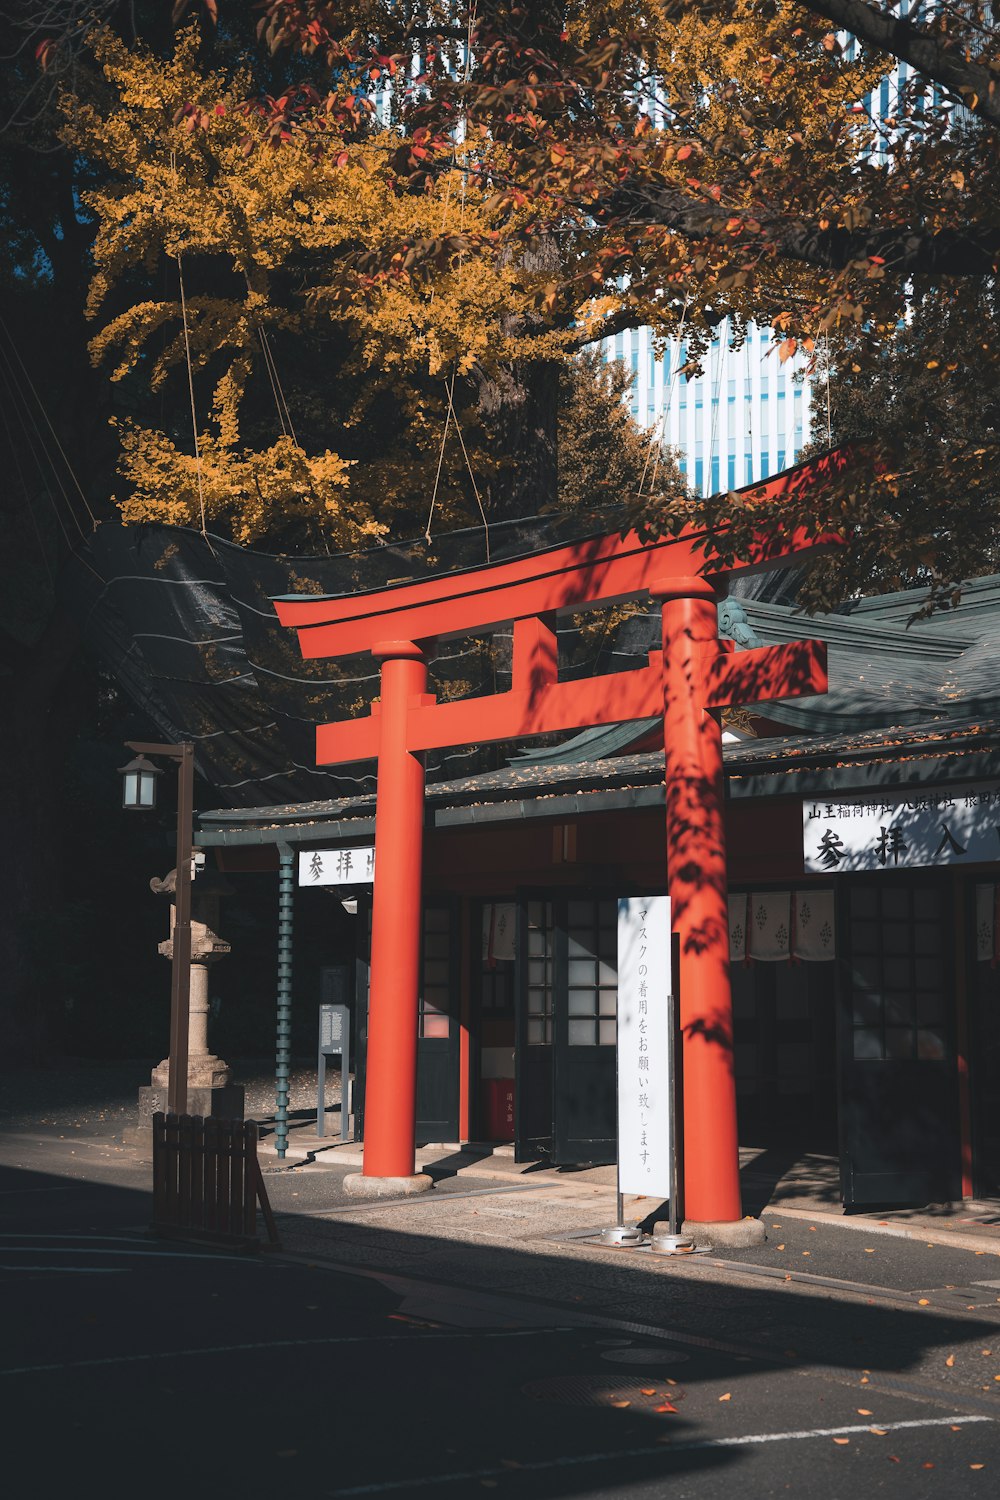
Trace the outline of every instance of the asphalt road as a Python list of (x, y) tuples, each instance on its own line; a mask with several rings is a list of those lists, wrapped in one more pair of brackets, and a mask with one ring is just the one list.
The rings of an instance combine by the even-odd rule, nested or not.
[(975, 1284), (1000, 1279), (997, 1256), (772, 1216), (768, 1244), (744, 1264), (678, 1261), (594, 1248), (578, 1236), (603, 1218), (607, 1198), (572, 1185), (500, 1192), (491, 1180), (452, 1179), (419, 1200), (363, 1206), (343, 1198), (336, 1170), (268, 1174), (286, 1251), (247, 1259), (148, 1238), (148, 1174), (107, 1143), (24, 1132), (0, 1142), (0, 1292), (4, 1303), (1, 1373), (7, 1486), (41, 1497), (94, 1492), (103, 1496), (466, 1495), (492, 1489), (518, 1496), (669, 1496), (671, 1500), (728, 1500), (735, 1481), (747, 1495), (946, 1497), (996, 1493), (1000, 1458), (1000, 1289)]

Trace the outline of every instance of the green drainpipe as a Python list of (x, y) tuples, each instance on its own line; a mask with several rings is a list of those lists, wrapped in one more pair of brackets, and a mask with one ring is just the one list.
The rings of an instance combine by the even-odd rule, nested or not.
[(291, 1050), (291, 1015), (292, 993), (294, 870), (294, 850), (285, 844), (279, 850), (278, 945), (276, 1024), (276, 1082), (275, 1141), (278, 1158), (284, 1159), (287, 1151), (289, 1087)]

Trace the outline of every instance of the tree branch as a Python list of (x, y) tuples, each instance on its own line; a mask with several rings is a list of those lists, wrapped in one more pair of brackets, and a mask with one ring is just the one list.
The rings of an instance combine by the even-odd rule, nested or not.
[[(832, 227), (824, 231), (811, 224), (774, 217), (770, 219), (755, 214), (761, 225), (760, 246), (773, 244), (779, 256), (831, 271), (843, 270), (853, 261), (879, 256), (893, 273), (982, 277), (992, 273), (1000, 256), (1000, 228), (986, 227), (965, 231), (943, 230), (929, 234), (914, 230), (871, 227), (856, 231)], [(625, 184), (605, 201), (601, 215), (603, 222), (663, 225), (694, 241), (717, 239), (731, 217), (731, 211), (695, 200), (673, 187), (651, 183)]]
[(988, 67), (966, 56), (964, 47), (952, 47), (944, 36), (933, 37), (906, 18), (895, 16), (865, 0), (798, 0), (802, 7), (878, 50), (908, 63), (928, 78), (939, 83), (964, 102), (970, 112), (996, 126), (1000, 126), (1000, 92), (998, 76)]

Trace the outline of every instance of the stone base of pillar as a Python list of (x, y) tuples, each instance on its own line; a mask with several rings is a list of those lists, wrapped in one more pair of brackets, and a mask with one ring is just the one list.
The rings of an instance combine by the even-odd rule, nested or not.
[[(212, 1054), (203, 1053), (193, 1056), (189, 1055), (187, 1079), (189, 1095), (193, 1090), (220, 1090), (231, 1085), (232, 1071), (228, 1063)], [(169, 1085), (169, 1059), (164, 1059), (152, 1070), (151, 1079), (152, 1087), (165, 1093)], [(189, 1108), (188, 1113), (197, 1113)]]
[[(245, 1114), (245, 1091), (242, 1085), (227, 1084), (223, 1087), (197, 1087), (189, 1084), (187, 1094), (187, 1111), (188, 1115), (226, 1119), (243, 1119)], [(139, 1116), (137, 1125), (127, 1127), (124, 1133), (124, 1145), (134, 1150), (139, 1160), (152, 1160), (152, 1115), (167, 1109), (167, 1087), (152, 1086), (139, 1089)]]
[(389, 1196), (410, 1196), (427, 1190), (434, 1185), (431, 1175), (419, 1173), (408, 1176), (389, 1176), (383, 1177), (367, 1176), (362, 1173), (350, 1173), (343, 1180), (343, 1189), (348, 1195), (369, 1198), (377, 1198)]
[(685, 1220), (682, 1225), (682, 1233), (694, 1240), (696, 1245), (707, 1244), (715, 1248), (746, 1248), (763, 1244), (767, 1238), (764, 1223), (759, 1219), (749, 1217), (738, 1220), (707, 1222)]

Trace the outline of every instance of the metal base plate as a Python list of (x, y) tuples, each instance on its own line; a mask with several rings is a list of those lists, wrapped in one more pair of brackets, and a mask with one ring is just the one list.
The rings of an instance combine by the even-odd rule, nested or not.
[(603, 1243), (620, 1246), (625, 1245), (634, 1246), (643, 1243), (643, 1232), (636, 1226), (616, 1225), (601, 1230), (601, 1239)]
[(653, 1253), (664, 1255), (687, 1255), (695, 1252), (695, 1243), (690, 1237), (679, 1234), (672, 1234), (658, 1235), (654, 1234), (651, 1245)]

